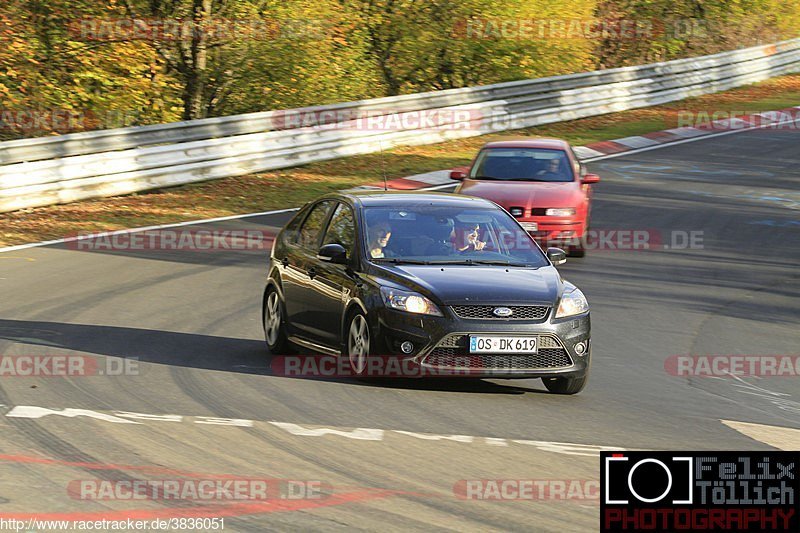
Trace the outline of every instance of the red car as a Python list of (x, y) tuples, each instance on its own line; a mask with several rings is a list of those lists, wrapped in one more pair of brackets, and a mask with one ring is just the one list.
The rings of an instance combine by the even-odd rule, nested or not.
[(486, 144), (479, 152), (469, 167), (457, 167), (450, 172), (451, 179), (462, 181), (454, 192), (489, 199), (502, 206), (520, 222), (523, 227), (543, 246), (559, 246), (568, 249), (571, 255), (582, 257), (585, 253), (585, 239), (589, 224), (592, 190), (590, 185), (600, 181), (599, 176), (587, 173), (567, 142), (556, 139), (536, 139), (493, 142)]

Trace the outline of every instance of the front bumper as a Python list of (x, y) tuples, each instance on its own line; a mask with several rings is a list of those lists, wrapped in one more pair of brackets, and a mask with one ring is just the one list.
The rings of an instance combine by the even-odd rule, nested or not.
[[(537, 320), (491, 319), (471, 319), (459, 317), (450, 306), (442, 309), (444, 317), (422, 316), (383, 308), (378, 315), (377, 331), (388, 353), (413, 362), (429, 375), (508, 378), (561, 377), (582, 377), (588, 370), (591, 350), (589, 313), (563, 319), (552, 319), (556, 309), (549, 307), (544, 318)], [(535, 336), (539, 339), (537, 354), (470, 354), (468, 345), (470, 334), (489, 334)], [(403, 354), (399, 346), (406, 341), (411, 342), (414, 348), (410, 354)], [(575, 346), (583, 342), (587, 349), (581, 354), (576, 353)]]
[(529, 217), (527, 218), (518, 218), (519, 222), (525, 227), (531, 223), (535, 223), (537, 230), (528, 232), (536, 241), (545, 246), (556, 246), (571, 243), (580, 242), (584, 237), (586, 229), (585, 221), (573, 218), (537, 217)]

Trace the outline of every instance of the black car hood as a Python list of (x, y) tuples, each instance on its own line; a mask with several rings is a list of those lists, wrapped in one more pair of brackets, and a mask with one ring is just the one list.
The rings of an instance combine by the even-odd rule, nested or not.
[(402, 265), (381, 265), (382, 275), (402, 286), (428, 294), (447, 305), (470, 303), (502, 304), (523, 303), (554, 305), (560, 292), (561, 280), (557, 270), (551, 266), (531, 268), (471, 265)]

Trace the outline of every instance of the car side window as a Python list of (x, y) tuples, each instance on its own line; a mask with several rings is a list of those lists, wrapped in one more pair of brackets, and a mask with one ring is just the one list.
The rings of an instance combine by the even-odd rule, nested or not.
[(323, 201), (312, 207), (310, 212), (303, 223), (298, 236), (297, 244), (303, 247), (311, 249), (315, 248), (317, 243), (324, 223), (333, 201)]
[(345, 204), (339, 203), (332, 217), (322, 244), (341, 244), (347, 251), (348, 257), (352, 257), (355, 240), (355, 221), (351, 208)]
[(305, 218), (304, 213), (299, 213), (285, 226), (282, 239), (284, 243), (291, 244), (295, 244), (298, 242), (299, 234), (298, 230), (302, 221)]

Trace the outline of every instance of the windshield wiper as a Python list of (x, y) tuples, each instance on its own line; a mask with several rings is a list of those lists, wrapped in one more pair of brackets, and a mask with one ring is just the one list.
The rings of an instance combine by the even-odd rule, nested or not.
[(513, 262), (508, 260), (477, 260), (467, 259), (468, 264), (493, 265), (497, 265), (518, 267), (522, 267), (529, 266), (528, 264), (524, 263)]
[(427, 265), (431, 264), (431, 261), (410, 259), (398, 258), (373, 258), (372, 261), (375, 262), (383, 262), (395, 264), (412, 264)]
[(499, 178), (490, 176), (475, 176), (473, 177), (469, 177), (469, 179), (488, 180), (499, 180), (503, 178)]
[(557, 183), (564, 183), (570, 180), (560, 179), (555, 180), (553, 179), (540, 179), (533, 177), (535, 178), (512, 178), (508, 181), (527, 181), (536, 182)]
[(428, 264), (470, 265), (494, 265), (518, 267), (526, 267), (531, 265), (525, 263), (513, 262), (506, 260), (486, 260), (464, 259), (459, 260), (433, 261)]

